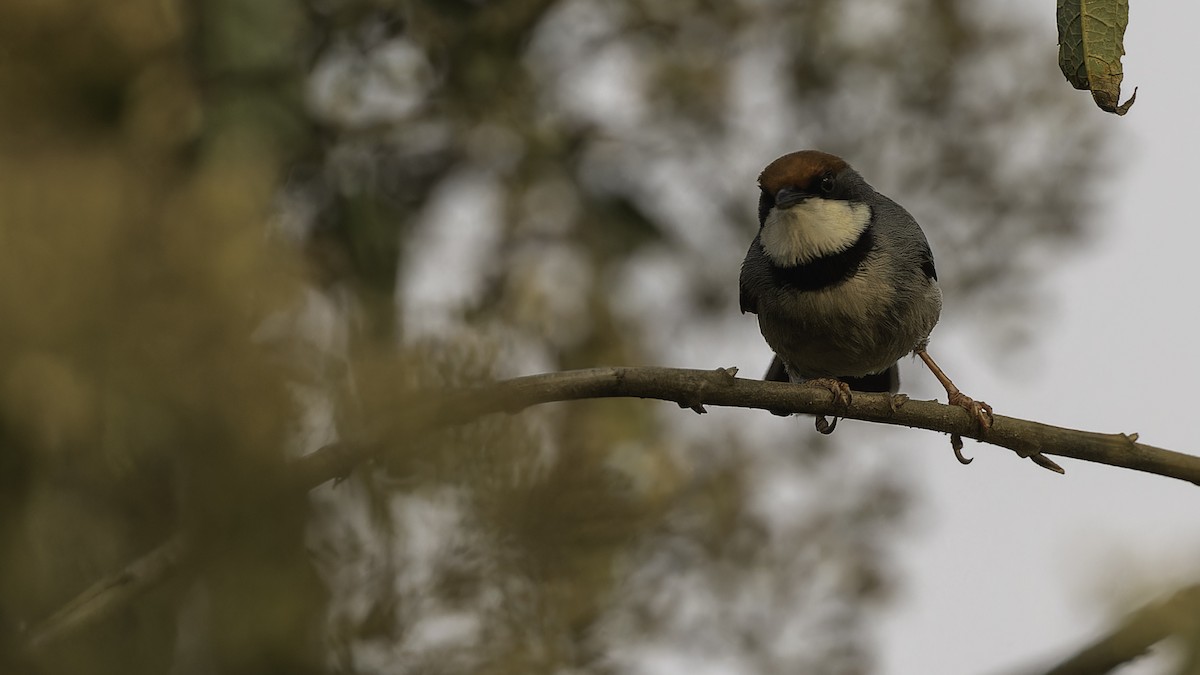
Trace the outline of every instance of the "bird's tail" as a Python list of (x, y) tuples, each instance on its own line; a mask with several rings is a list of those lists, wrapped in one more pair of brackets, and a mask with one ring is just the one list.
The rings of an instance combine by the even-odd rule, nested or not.
[(847, 383), (852, 391), (890, 393), (896, 393), (899, 388), (898, 364), (894, 364), (881, 372), (858, 377), (841, 377), (837, 379)]
[(779, 356), (775, 355), (767, 371), (763, 377), (764, 381), (785, 382), (789, 382), (790, 379), (783, 362)]

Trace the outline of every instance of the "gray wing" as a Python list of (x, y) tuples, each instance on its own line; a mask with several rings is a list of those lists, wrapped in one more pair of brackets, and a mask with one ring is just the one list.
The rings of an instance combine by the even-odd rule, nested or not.
[(769, 265), (759, 239), (756, 237), (751, 244), (741, 268), (739, 283), (739, 299), (741, 312), (758, 314), (758, 303), (761, 289), (765, 280), (764, 275), (769, 275)]
[(936, 281), (937, 277), (936, 269), (931, 249), (926, 241), (922, 238), (922, 246), (919, 252), (922, 270), (927, 278)]
[(876, 218), (892, 225), (888, 228), (880, 231), (887, 239), (888, 248), (905, 264), (918, 266), (926, 279), (937, 280), (937, 273), (932, 252), (923, 230), (909, 212), (892, 200), (880, 195)]

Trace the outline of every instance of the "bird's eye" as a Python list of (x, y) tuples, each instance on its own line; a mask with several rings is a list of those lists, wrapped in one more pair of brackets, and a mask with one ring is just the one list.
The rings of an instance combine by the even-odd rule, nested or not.
[(835, 187), (835, 176), (831, 173), (827, 173), (821, 178), (820, 187), (821, 192), (827, 195), (832, 193)]

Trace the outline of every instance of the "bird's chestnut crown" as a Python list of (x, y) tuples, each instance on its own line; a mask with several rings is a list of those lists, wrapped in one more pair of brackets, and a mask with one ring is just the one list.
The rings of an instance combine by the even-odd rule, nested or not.
[(760, 225), (764, 222), (769, 211), (780, 201), (788, 205), (806, 197), (817, 196), (828, 198), (837, 198), (839, 174), (850, 167), (847, 163), (835, 155), (813, 150), (806, 150), (791, 153), (778, 158), (769, 164), (760, 175), (759, 184), (761, 191), (759, 210)]

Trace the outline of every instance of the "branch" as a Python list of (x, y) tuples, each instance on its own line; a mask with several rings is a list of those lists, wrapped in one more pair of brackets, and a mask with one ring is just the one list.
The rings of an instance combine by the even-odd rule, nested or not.
[(1149, 604), (1131, 613), (1112, 631), (1048, 670), (1042, 672), (1046, 675), (1089, 675), (1108, 672), (1123, 664), (1141, 656), (1155, 644), (1171, 636), (1196, 630), (1196, 613), (1200, 606), (1200, 585), (1191, 585), (1181, 589), (1166, 600)]
[[(931, 401), (901, 400), (887, 394), (855, 393), (848, 407), (835, 403), (826, 388), (737, 378), (736, 369), (696, 370), (655, 367), (612, 367), (551, 373), (517, 378), (472, 388), (409, 396), (379, 430), (379, 438), (402, 438), (470, 421), (492, 413), (515, 413), (541, 403), (596, 398), (631, 397), (666, 400), (702, 413), (706, 404), (822, 415), (925, 429), (974, 439), (1016, 452), (1041, 464), (1047, 454), (1127, 468), (1200, 484), (1200, 458), (1139, 443), (1136, 434), (1108, 434), (1079, 431), (997, 415), (990, 430), (982, 431), (964, 409)], [(160, 581), (184, 562), (190, 553), (181, 534), (114, 576), (101, 581), (31, 631), (28, 644), (34, 649), (43, 648), (74, 628), (96, 620), (125, 605), (140, 592)], [(293, 462), (296, 484), (309, 489), (350, 473), (356, 465), (385, 449), (378, 444), (336, 444), (327, 446)]]
[[(1109, 434), (1081, 431), (998, 415), (989, 431), (980, 430), (965, 409), (931, 401), (907, 400), (897, 406), (895, 397), (887, 394), (855, 393), (849, 407), (836, 405), (829, 391), (822, 387), (735, 378), (736, 369), (698, 370), (652, 367), (612, 367), (559, 372), (510, 379), (474, 389), (433, 396), (426, 394), (400, 409), (380, 435), (387, 439), (466, 422), (493, 412), (515, 413), (540, 403), (596, 398), (629, 397), (669, 400), (702, 413), (706, 404), (832, 416), (930, 430), (973, 439), (1010, 450), (1025, 458), (1054, 455), (1131, 469), (1200, 484), (1200, 457), (1137, 443), (1137, 434)], [(346, 475), (357, 464), (380, 450), (376, 447), (339, 445), (326, 447), (297, 461), (298, 478), (305, 487), (314, 487), (334, 477)]]
[(30, 633), (27, 642), (28, 649), (35, 652), (45, 648), (77, 629), (96, 621), (128, 605), (133, 599), (166, 579), (188, 559), (193, 552), (184, 535), (177, 534), (153, 551), (128, 565), (118, 573), (98, 581), (58, 610)]

